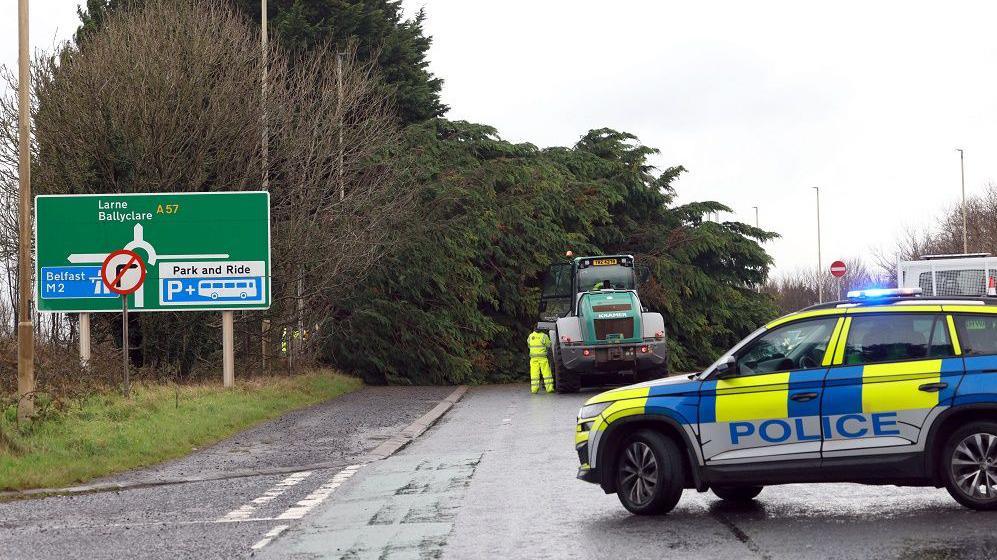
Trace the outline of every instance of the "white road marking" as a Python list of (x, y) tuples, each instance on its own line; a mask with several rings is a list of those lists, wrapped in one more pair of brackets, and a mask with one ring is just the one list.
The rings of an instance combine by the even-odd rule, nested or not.
[(300, 519), (317, 506), (327, 499), (338, 487), (355, 474), (361, 466), (360, 464), (348, 466), (336, 474), (324, 484), (278, 516), (277, 519)]
[[(278, 516), (275, 520), (294, 520), (303, 518), (307, 513), (327, 499), (338, 487), (355, 474), (362, 465), (356, 464), (347, 467), (334, 475), (324, 484)], [(260, 550), (269, 544), (282, 533), (289, 528), (288, 524), (274, 526), (262, 539), (251, 546), (252, 550)], [(253, 521), (266, 520), (260, 518), (252, 519), (248, 515), (231, 520), (233, 521)], [(243, 511), (241, 508), (230, 513), (229, 515), (239, 514)]]
[(232, 522), (249, 520), (253, 515), (258, 507), (265, 505), (284, 493), (291, 487), (296, 485), (310, 476), (312, 471), (302, 471), (293, 473), (286, 477), (281, 481), (269, 489), (262, 495), (219, 518), (215, 522)]
[(250, 547), (254, 550), (258, 550), (263, 548), (287, 529), (289, 528), (289, 525), (278, 525), (265, 534), (264, 538), (263, 538)]

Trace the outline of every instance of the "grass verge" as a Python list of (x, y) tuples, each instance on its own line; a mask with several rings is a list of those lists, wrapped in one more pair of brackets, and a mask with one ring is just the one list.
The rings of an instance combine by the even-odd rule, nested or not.
[(328, 371), (316, 371), (290, 377), (268, 377), (239, 382), (234, 389), (227, 390), (218, 385), (133, 385), (132, 398), (126, 399), (119, 394), (103, 394), (87, 397), (20, 428), (14, 422), (16, 412), (11, 406), (0, 419), (0, 475), (0, 490), (67, 486), (105, 475), (150, 465), (189, 454), (193, 449), (216, 442), (239, 431), (294, 409), (317, 403), (357, 389), (363, 384), (359, 379)]

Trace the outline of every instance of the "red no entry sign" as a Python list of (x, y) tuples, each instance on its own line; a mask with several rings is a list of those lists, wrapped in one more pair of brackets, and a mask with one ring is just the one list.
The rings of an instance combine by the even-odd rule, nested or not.
[(127, 250), (119, 250), (109, 254), (103, 263), (101, 270), (101, 279), (107, 289), (120, 295), (127, 295), (136, 291), (143, 284), (146, 274), (145, 264), (139, 255), (133, 251)]
[(846, 273), (846, 266), (843, 261), (837, 260), (832, 263), (830, 269), (831, 274), (835, 277), (843, 277)]

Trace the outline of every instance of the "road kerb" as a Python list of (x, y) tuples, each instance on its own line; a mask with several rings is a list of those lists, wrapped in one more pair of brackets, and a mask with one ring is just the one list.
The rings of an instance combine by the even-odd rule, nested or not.
[(367, 454), (368, 461), (381, 460), (391, 456), (403, 448), (433, 425), (461, 399), (468, 389), (466, 385), (461, 385), (428, 412), (408, 426)]

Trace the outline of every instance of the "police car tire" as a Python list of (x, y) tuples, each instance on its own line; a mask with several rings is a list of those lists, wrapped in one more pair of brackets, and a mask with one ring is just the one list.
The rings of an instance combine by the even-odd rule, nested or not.
[[(685, 465), (680, 448), (672, 439), (652, 430), (640, 430), (625, 439), (619, 449), (616, 466), (616, 481), (617, 495), (622, 505), (630, 512), (637, 515), (658, 515), (667, 513), (673, 509), (678, 502), (684, 489)], [(649, 448), (656, 463), (656, 481), (649, 500), (644, 503), (635, 503), (628, 497), (630, 486), (623, 484), (624, 473), (623, 466), (627, 451), (634, 443), (641, 443)]]
[(721, 486), (717, 487), (712, 487), (711, 490), (716, 496), (726, 501), (735, 502), (749, 502), (759, 495), (763, 488), (762, 486)]
[(977, 434), (990, 434), (997, 437), (997, 422), (978, 421), (969, 423), (950, 434), (943, 449), (938, 466), (942, 473), (946, 488), (952, 497), (963, 506), (976, 510), (997, 510), (997, 497), (981, 499), (966, 495), (957, 485), (952, 467), (952, 460), (958, 446), (967, 438)]

